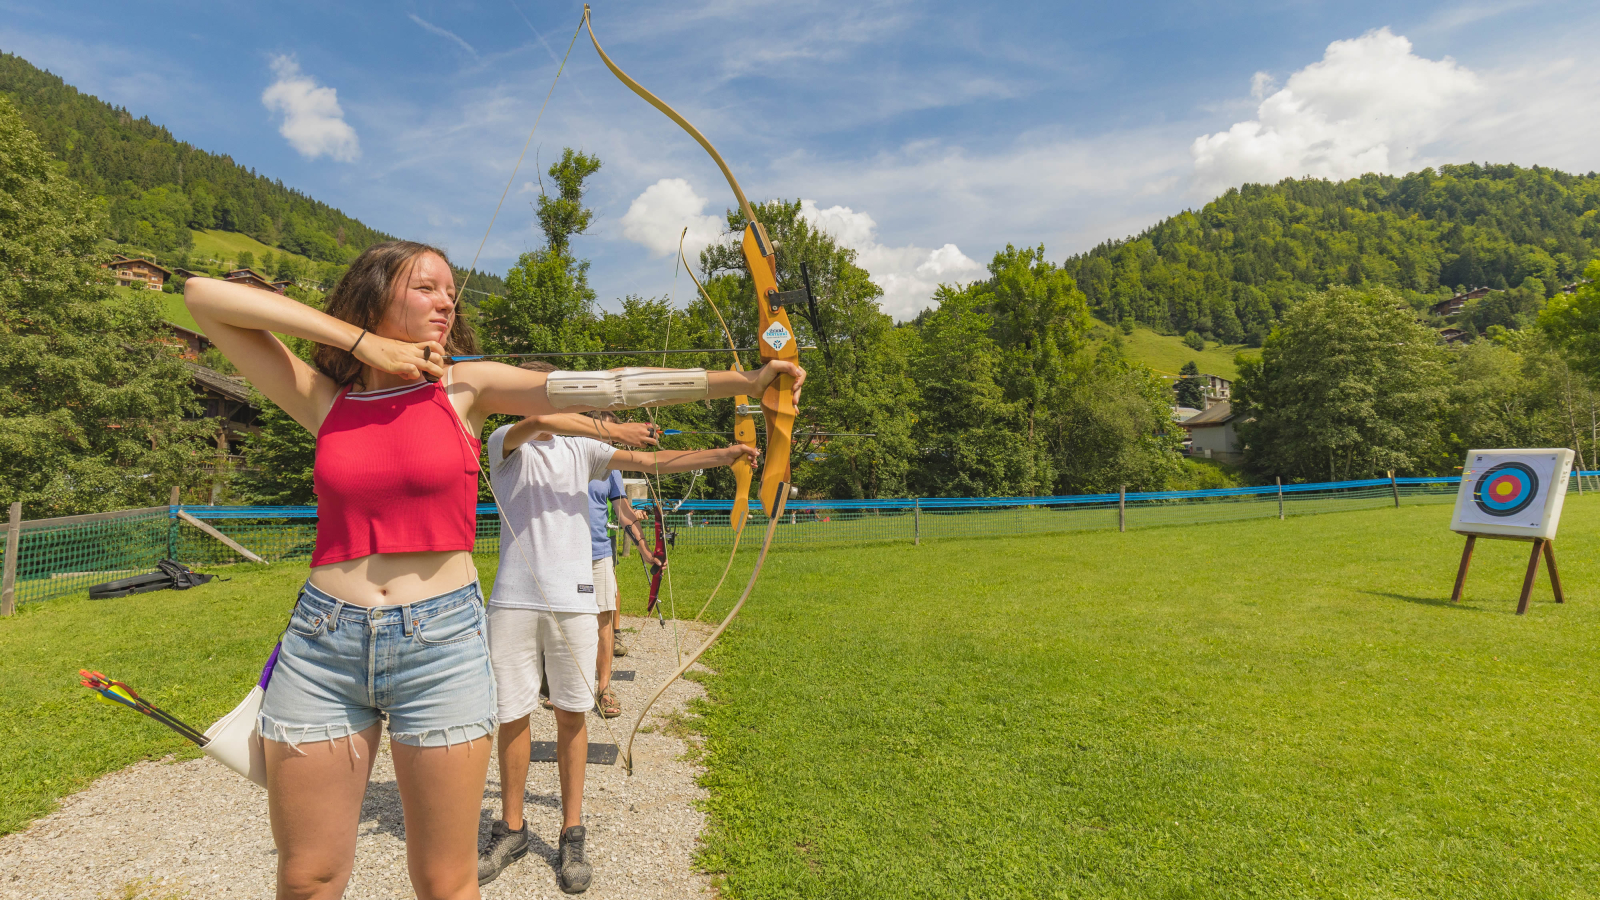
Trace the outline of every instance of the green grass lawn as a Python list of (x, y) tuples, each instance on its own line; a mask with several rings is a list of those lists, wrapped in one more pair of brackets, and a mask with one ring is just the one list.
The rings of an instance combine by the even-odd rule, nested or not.
[[(1128, 358), (1144, 363), (1159, 374), (1177, 376), (1185, 362), (1194, 361), (1202, 373), (1217, 375), (1232, 380), (1237, 378), (1237, 368), (1234, 362), (1235, 354), (1242, 351), (1250, 355), (1259, 355), (1260, 350), (1239, 345), (1225, 345), (1208, 341), (1205, 350), (1198, 352), (1183, 344), (1181, 336), (1161, 335), (1141, 325), (1136, 327), (1132, 334), (1122, 336)], [(1113, 327), (1096, 322), (1091, 337), (1099, 341), (1109, 340)]]
[[(79, 597), (22, 605), (15, 617), (0, 619), (0, 835), (17, 830), (53, 809), (57, 798), (86, 787), (93, 779), (138, 761), (175, 754), (184, 759), (199, 755), (199, 750), (147, 718), (100, 700), (78, 684), (77, 670), (87, 668), (132, 685), (143, 697), (202, 730), (235, 706), (254, 684), (287, 619), (308, 565), (304, 559), (264, 566), (246, 565), (211, 568), (224, 578), (184, 592), (164, 591), (102, 602)], [(642, 614), (646, 592), (642, 567), (635, 563), (618, 568), (628, 615)], [(689, 568), (703, 579), (719, 573), (727, 555), (711, 553), (680, 553)], [(496, 558), (480, 557), (477, 564), (485, 587), (493, 583)]]
[(732, 897), (1589, 897), (1600, 895), (1600, 772), (1592, 730), (1600, 716), (1592, 674), (1600, 663), (1600, 571), (1590, 550), (1600, 533), (1600, 501), (1569, 500), (1561, 540), (1569, 603), (1556, 606), (1542, 578), (1528, 616), (1512, 615), (1528, 544), (1481, 542), (1463, 605), (1447, 604), (1462, 539), (1448, 532), (1448, 505), (1228, 524), (784, 554), (771, 560), (763, 589), (712, 656), (711, 701), (701, 707), (712, 824), (702, 859)]
[[(1600, 769), (1590, 731), (1600, 714), (1591, 674), (1600, 662), (1600, 568), (1589, 550), (1600, 536), (1600, 498), (1569, 499), (1560, 543), (1569, 604), (1555, 606), (1542, 578), (1528, 616), (1512, 615), (1528, 545), (1481, 541), (1463, 605), (1446, 603), (1462, 541), (1448, 532), (1446, 504), (1219, 524), (774, 552), (757, 592), (711, 657), (710, 700), (699, 707), (711, 820), (701, 861), (730, 897), (1588, 897), (1600, 895)], [(52, 808), (54, 799), (132, 761), (184, 750), (182, 741), (128, 711), (93, 702), (71, 673), (97, 667), (202, 726), (243, 697), (286, 616), (305, 563), (227, 569), (233, 581), (106, 602), (67, 600), (27, 606), (0, 629), (0, 830), (13, 830)], [(724, 552), (682, 550), (673, 564), (680, 614), (690, 615), (722, 568)], [(639, 566), (621, 567), (630, 612), (639, 612)], [(729, 583), (742, 583), (754, 553), (746, 552)]]

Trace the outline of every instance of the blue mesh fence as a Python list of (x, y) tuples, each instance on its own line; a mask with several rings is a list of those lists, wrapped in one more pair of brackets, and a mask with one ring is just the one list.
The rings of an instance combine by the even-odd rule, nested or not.
[[(1091, 529), (1134, 528), (1307, 515), (1398, 505), (1447, 504), (1454, 501), (1460, 479), (1453, 476), (1387, 479), (1206, 490), (1046, 497), (920, 498), (861, 501), (790, 501), (774, 539), (775, 545), (792, 546), (935, 540), (955, 538), (1062, 533)], [(89, 585), (152, 569), (159, 559), (170, 558), (193, 565), (215, 565), (242, 561), (234, 550), (178, 517), (176, 506), (22, 522), (16, 576), (16, 602), (24, 603), (83, 592)], [(309, 558), (314, 544), (317, 507), (183, 506), (182, 511), (203, 521), (267, 561)], [(734, 535), (728, 519), (732, 501), (695, 500), (667, 504), (666, 523), (676, 534), (675, 546), (726, 548)], [(500, 521), (493, 504), (478, 506), (476, 553), (499, 553)], [(1600, 491), (1600, 470), (1569, 479), (1569, 493)], [(769, 524), (755, 503), (747, 527), (758, 534)], [(633, 501), (641, 511), (653, 508), (648, 501)]]

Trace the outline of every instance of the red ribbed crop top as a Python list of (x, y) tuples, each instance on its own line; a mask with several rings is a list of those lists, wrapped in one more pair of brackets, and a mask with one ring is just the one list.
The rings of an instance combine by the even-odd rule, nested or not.
[(318, 498), (318, 526), (311, 566), (337, 563), (377, 553), (471, 550), (475, 542), (479, 441), (470, 438), (440, 384), (424, 383), (361, 393), (345, 391), (338, 396), (318, 432), (313, 485)]

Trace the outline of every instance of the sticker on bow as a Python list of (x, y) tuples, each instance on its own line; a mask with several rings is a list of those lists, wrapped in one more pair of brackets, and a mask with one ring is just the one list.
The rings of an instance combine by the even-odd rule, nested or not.
[(780, 322), (773, 322), (762, 335), (762, 339), (772, 347), (774, 351), (781, 351), (793, 336)]

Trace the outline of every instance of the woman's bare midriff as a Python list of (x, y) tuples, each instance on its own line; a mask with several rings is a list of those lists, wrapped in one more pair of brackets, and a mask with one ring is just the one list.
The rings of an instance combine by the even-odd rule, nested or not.
[(332, 596), (351, 604), (367, 607), (408, 604), (446, 593), (477, 581), (477, 573), (470, 551), (430, 551), (426, 552), (375, 554), (347, 561), (311, 568), (309, 578), (311, 584)]

